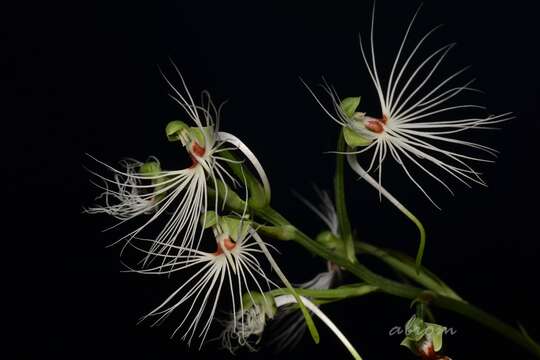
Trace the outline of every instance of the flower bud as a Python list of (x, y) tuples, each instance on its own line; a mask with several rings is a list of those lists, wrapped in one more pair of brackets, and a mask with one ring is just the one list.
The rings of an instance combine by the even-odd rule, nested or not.
[(344, 244), (342, 240), (335, 235), (330, 231), (327, 230), (320, 233), (316, 236), (316, 241), (320, 243), (329, 249), (338, 253), (344, 254)]
[(445, 358), (436, 354), (442, 349), (443, 341), (442, 337), (446, 329), (446, 327), (437, 324), (425, 322), (417, 316), (414, 316), (406, 322), (405, 331), (406, 336), (401, 343), (401, 345), (407, 347), (414, 353), (428, 359), (435, 358)]

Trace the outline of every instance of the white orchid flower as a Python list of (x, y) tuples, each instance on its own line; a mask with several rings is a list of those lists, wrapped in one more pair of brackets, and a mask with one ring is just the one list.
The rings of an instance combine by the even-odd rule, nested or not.
[[(493, 162), (480, 155), (467, 154), (456, 149), (480, 151), (489, 155), (496, 155), (496, 150), (486, 146), (459, 138), (462, 133), (476, 129), (492, 129), (493, 125), (512, 119), (511, 113), (485, 116), (464, 116), (462, 111), (483, 110), (483, 105), (454, 103), (458, 96), (468, 92), (479, 92), (470, 87), (474, 79), (456, 86), (449, 85), (469, 67), (464, 68), (437, 82), (432, 79), (454, 44), (443, 46), (422, 60), (418, 59), (419, 51), (424, 43), (435, 31), (438, 27), (430, 31), (419, 40), (408, 54), (406, 49), (413, 24), (420, 8), (413, 17), (404, 35), (389, 74), (385, 76), (380, 73), (376, 62), (374, 40), (375, 5), (371, 19), (370, 41), (368, 51), (364, 47), (364, 43), (360, 36), (360, 45), (363, 59), (377, 92), (381, 110), (381, 117), (369, 116), (356, 110), (360, 98), (349, 98), (342, 102), (333, 88), (325, 83), (324, 88), (333, 101), (333, 109), (329, 110), (323, 105), (312, 91), (308, 88), (319, 104), (330, 118), (343, 127), (346, 140), (350, 147), (363, 147), (359, 150), (347, 152), (347, 159), (352, 169), (372, 185), (395, 205), (400, 207), (400, 203), (382, 187), (383, 164), (389, 155), (403, 170), (407, 176), (432, 203), (437, 206), (422, 185), (415, 179), (408, 166), (412, 164), (454, 194), (444, 179), (433, 171), (437, 169), (469, 187), (471, 183), (485, 184), (479, 173), (472, 166), (471, 162)], [(359, 164), (356, 155), (373, 150), (367, 171)], [(369, 173), (373, 170), (378, 171), (378, 180), (373, 179)]]
[[(146, 261), (159, 254), (176, 255), (199, 248), (202, 232), (198, 226), (199, 218), (210, 210), (218, 210), (218, 196), (227, 197), (227, 187), (238, 186), (239, 182), (226, 167), (226, 162), (237, 162), (222, 156), (222, 152), (236, 150), (242, 153), (259, 175), (267, 202), (270, 197), (270, 185), (265, 172), (260, 163), (248, 147), (239, 139), (233, 135), (219, 130), (220, 112), (221, 107), (217, 108), (206, 91), (202, 95), (201, 106), (195, 103), (177, 67), (182, 87), (177, 90), (167, 78), (165, 79), (174, 92), (170, 96), (181, 106), (192, 122), (194, 127), (180, 121), (170, 122), (165, 130), (169, 141), (179, 141), (192, 159), (192, 166), (178, 170), (162, 170), (156, 159), (146, 164), (131, 162), (125, 170), (119, 170), (91, 157), (113, 175), (107, 176), (91, 171), (93, 175), (105, 182), (106, 186), (99, 186), (106, 191), (100, 197), (106, 197), (105, 204), (86, 209), (87, 213), (105, 213), (113, 215), (123, 223), (144, 214), (151, 214), (141, 226), (125, 235), (117, 241), (127, 240), (126, 244), (141, 235), (142, 231), (163, 218), (168, 218), (155, 237)], [(215, 191), (215, 203), (209, 205), (208, 192), (209, 186)], [(218, 194), (219, 189), (224, 189), (225, 194)], [(226, 185), (220, 187), (218, 183)]]
[[(288, 312), (291, 307), (298, 303), (298, 299), (291, 295), (281, 295), (269, 298), (272, 300), (272, 306), (263, 306), (257, 305), (246, 308), (240, 313), (235, 315), (234, 319), (226, 325), (225, 329), (221, 335), (222, 343), (223, 347), (234, 353), (241, 346), (245, 346), (251, 351), (257, 351), (257, 346), (260, 340), (268, 319), (280, 320), (279, 312), (284, 311)], [(319, 307), (306, 297), (300, 295), (299, 299), (308, 310), (315, 315), (334, 333), (355, 359), (361, 360), (361, 357), (351, 343), (327, 315), (319, 309)], [(294, 321), (285, 328), (278, 341), (297, 342), (305, 331), (305, 327), (302, 327), (301, 315), (297, 310), (298, 318), (293, 317)], [(236, 319), (245, 319), (245, 324), (243, 327), (236, 325)], [(291, 337), (287, 339), (281, 339), (287, 336)], [(297, 305), (294, 309), (298, 310)]]
[[(156, 308), (144, 316), (142, 320), (152, 317), (157, 318), (153, 324), (159, 324), (176, 310), (184, 312), (183, 319), (173, 332), (172, 337), (179, 332), (183, 332), (182, 339), (187, 341), (189, 346), (196, 337), (200, 343), (200, 347), (204, 343), (213, 321), (223, 292), (229, 292), (231, 309), (233, 314), (240, 314), (244, 312), (243, 293), (250, 294), (253, 290), (262, 294), (265, 290), (269, 290), (271, 285), (275, 285), (265, 273), (263, 265), (259, 259), (266, 250), (262, 250), (261, 245), (262, 241), (256, 232), (252, 231), (249, 222), (229, 217), (221, 217), (218, 223), (213, 226), (216, 248), (213, 252), (191, 249), (190, 254), (174, 255), (167, 255), (166, 252), (151, 253), (150, 256), (167, 257), (167, 267), (158, 266), (134, 271), (146, 274), (171, 274), (179, 272), (193, 274), (186, 280), (181, 282), (180, 286)], [(183, 249), (176, 245), (166, 244), (158, 244), (167, 247), (174, 247), (176, 253), (182, 253), (189, 249)], [(150, 252), (132, 241), (131, 246), (145, 253)], [(235, 319), (235, 323), (242, 327), (249, 326), (243, 319)], [(262, 301), (270, 305), (270, 300), (263, 297)], [(156, 240), (146, 240), (154, 244)]]
[[(446, 45), (432, 52), (425, 59), (418, 59), (419, 49), (438, 27), (434, 28), (421, 38), (407, 55), (408, 38), (420, 7), (408, 25), (388, 76), (380, 73), (376, 62), (374, 40), (375, 5), (371, 17), (371, 27), (369, 47), (367, 52), (360, 36), (360, 46), (363, 59), (376, 90), (381, 110), (380, 118), (356, 111), (360, 101), (359, 97), (340, 100), (335, 89), (326, 83), (323, 87), (332, 100), (332, 111), (326, 108), (310, 88), (306, 86), (327, 115), (342, 127), (344, 139), (350, 149), (344, 153), (352, 170), (365, 180), (404, 214), (417, 226), (420, 236), (420, 243), (415, 262), (420, 265), (425, 245), (425, 230), (419, 219), (395, 197), (382, 186), (383, 166), (387, 157), (391, 157), (402, 169), (408, 178), (435, 207), (439, 208), (411, 171), (411, 165), (440, 184), (453, 195), (452, 189), (438, 172), (445, 174), (469, 187), (474, 183), (485, 185), (480, 173), (473, 169), (473, 163), (494, 161), (484, 155), (496, 156), (497, 150), (462, 138), (466, 131), (481, 129), (493, 129), (495, 125), (514, 118), (511, 113), (496, 115), (473, 115), (472, 111), (484, 110), (484, 106), (456, 101), (465, 92), (479, 92), (470, 86), (474, 80), (457, 85), (451, 85), (468, 67), (464, 68), (436, 82), (434, 76), (454, 44)], [(360, 165), (357, 155), (373, 151), (367, 169)], [(373, 170), (377, 172), (377, 180), (369, 174)]]
[[(145, 165), (141, 162), (133, 159), (120, 160), (120, 166), (125, 169), (123, 173), (116, 173), (113, 177), (116, 188), (110, 189), (108, 180), (102, 185), (95, 183), (93, 184), (105, 191), (97, 197), (96, 200), (104, 199), (105, 205), (86, 208), (85, 211), (90, 214), (104, 213), (112, 216), (119, 220), (125, 220), (141, 214), (146, 214), (152, 211), (153, 206), (153, 198), (149, 197), (141, 187), (142, 183), (141, 179), (137, 175), (138, 169)], [(159, 164), (157, 159), (151, 157), (151, 160)]]

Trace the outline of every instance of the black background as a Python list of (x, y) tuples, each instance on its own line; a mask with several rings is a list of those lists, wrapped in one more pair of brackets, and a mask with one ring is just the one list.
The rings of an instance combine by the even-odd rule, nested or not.
[[(127, 156), (141, 159), (157, 154), (168, 167), (178, 166), (176, 148), (166, 142), (162, 129), (169, 120), (185, 116), (167, 95), (169, 90), (158, 72), (158, 64), (174, 79), (169, 57), (180, 67), (194, 95), (207, 88), (218, 102), (229, 99), (223, 114), (223, 128), (243, 139), (259, 157), (270, 176), (274, 192), (273, 205), (310, 234), (316, 234), (321, 225), (291, 195), (291, 188), (311, 197), (309, 183), (330, 188), (334, 156), (322, 153), (333, 148), (338, 129), (321, 111), (299, 81), (299, 77), (315, 85), (323, 75), (345, 96), (363, 95), (364, 110), (377, 111), (377, 100), (361, 59), (357, 35), (368, 31), (371, 2), (268, 2), (237, 4), (226, 2), (104, 2), (20, 4), (9, 17), (3, 54), (6, 90), (3, 142), (8, 148), (3, 168), (13, 182), (7, 186), (8, 235), (4, 238), (10, 289), (3, 295), (14, 303), (5, 309), (13, 341), (7, 345), (22, 358), (109, 358), (126, 359), (229, 358), (212, 343), (199, 352), (168, 336), (172, 327), (152, 328), (135, 321), (175, 287), (174, 279), (157, 279), (122, 273), (117, 248), (105, 248), (119, 233), (100, 233), (106, 223), (105, 218), (84, 216), (80, 209), (96, 195), (82, 166), (89, 152), (110, 163)], [(503, 130), (481, 135), (481, 141), (502, 151), (495, 165), (480, 166), (490, 187), (456, 185), (455, 199), (427, 181), (442, 210), (435, 210), (400, 172), (390, 173), (384, 181), (406, 204), (412, 204), (429, 231), (425, 263), (468, 300), (514, 324), (519, 320), (536, 340), (540, 338), (537, 281), (540, 244), (538, 240), (538, 116), (538, 13), (530, 2), (454, 1), (425, 3), (413, 33), (417, 36), (438, 24), (446, 24), (429, 49), (454, 41), (459, 42), (442, 71), (448, 73), (470, 63), (479, 88), (487, 92), (481, 99), (494, 114), (513, 110), (518, 118), (502, 126)], [(414, 358), (399, 346), (400, 337), (388, 337), (389, 328), (402, 324), (410, 314), (407, 301), (378, 294), (324, 308), (350, 338), (365, 359)], [(349, 207), (360, 238), (415, 254), (415, 228), (369, 187), (349, 174)], [(435, 311), (440, 322), (459, 331), (446, 339), (445, 348), (453, 358), (529, 358), (528, 354), (498, 336), (457, 315)], [(377, 1), (378, 57), (391, 56), (419, 2)], [(283, 266), (293, 282), (306, 281), (325, 266), (293, 244), (279, 244)], [(322, 343), (315, 347), (307, 336), (294, 351), (277, 355), (265, 350), (257, 354), (241, 353), (239, 357), (333, 356), (346, 359), (349, 355), (321, 324)]]

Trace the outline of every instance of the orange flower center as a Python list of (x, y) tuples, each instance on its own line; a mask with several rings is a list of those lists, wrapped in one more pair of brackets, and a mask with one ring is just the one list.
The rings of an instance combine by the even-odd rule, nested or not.
[[(231, 251), (236, 247), (236, 243), (232, 241), (229, 237), (228, 237), (223, 240), (223, 246), (227, 251)], [(217, 248), (216, 252), (212, 253), (216, 256), (218, 256), (224, 253), (221, 243), (222, 242), (217, 242)]]
[(382, 118), (377, 118), (367, 117), (366, 115), (366, 119), (364, 124), (367, 129), (375, 133), (382, 133), (386, 124), (388, 120), (387, 116), (383, 114)]
[(204, 156), (205, 152), (205, 148), (199, 145), (197, 142), (193, 141), (192, 144), (192, 153), (193, 153), (199, 157), (200, 157)]
[(194, 154), (199, 157), (200, 157), (204, 156), (205, 152), (205, 148), (201, 146), (195, 141), (193, 141), (191, 145), (191, 154), (190, 154), (192, 161), (192, 165), (189, 167), (190, 169), (195, 167), (198, 163), (197, 159), (192, 155)]

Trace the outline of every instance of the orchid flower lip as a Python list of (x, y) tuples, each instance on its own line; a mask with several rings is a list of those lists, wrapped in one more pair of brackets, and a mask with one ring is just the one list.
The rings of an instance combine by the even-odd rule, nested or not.
[[(105, 200), (105, 204), (85, 209), (88, 214), (105, 213), (116, 217), (119, 221), (108, 229), (115, 228), (129, 221), (148, 215), (143, 224), (119, 238), (113, 245), (123, 242), (122, 253), (130, 242), (150, 231), (161, 218), (169, 217), (159, 232), (144, 262), (148, 266), (161, 255), (176, 251), (178, 256), (185, 251), (190, 252), (199, 248), (203, 233), (199, 225), (199, 217), (212, 208), (219, 210), (218, 195), (212, 205), (208, 197), (208, 187), (211, 186), (218, 193), (218, 181), (226, 185), (223, 200), (224, 205), (227, 198), (227, 188), (239, 186), (239, 182), (225, 165), (228, 162), (236, 162), (219, 155), (222, 151), (236, 150), (243, 154), (251, 163), (261, 178), (268, 200), (270, 196), (270, 185), (264, 169), (256, 157), (244, 143), (232, 134), (219, 131), (220, 115), (223, 104), (215, 106), (207, 90), (202, 92), (200, 105), (196, 104), (178, 68), (172, 64), (179, 76), (181, 86), (177, 88), (162, 74), (166, 82), (172, 89), (171, 96), (185, 112), (194, 126), (190, 127), (181, 121), (176, 126), (177, 132), (166, 130), (169, 141), (174, 141), (174, 136), (178, 137), (192, 159), (192, 165), (182, 170), (163, 170), (150, 174), (139, 174), (136, 168), (141, 163), (134, 161), (125, 170), (113, 167), (89, 155), (88, 156), (111, 175), (104, 175), (96, 171), (88, 171), (106, 185), (100, 185), (93, 181), (103, 192), (97, 199)], [(170, 247), (174, 244), (180, 247)]]

